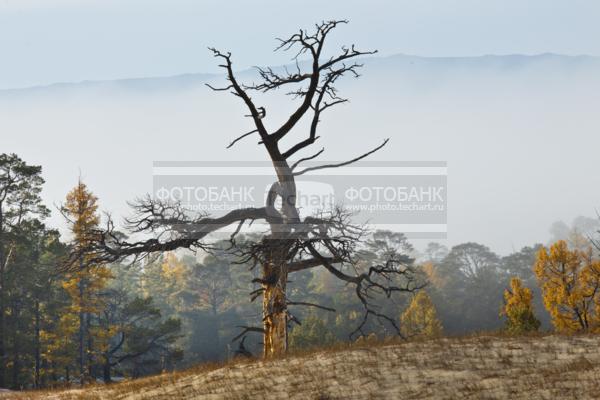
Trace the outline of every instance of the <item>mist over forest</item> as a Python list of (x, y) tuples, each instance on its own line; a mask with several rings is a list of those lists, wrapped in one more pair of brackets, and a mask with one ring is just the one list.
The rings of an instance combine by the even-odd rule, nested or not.
[[(322, 158), (336, 161), (361, 152), (364, 145), (375, 146), (381, 138), (391, 138), (390, 143), (368, 160), (448, 161), (448, 246), (471, 240), (481, 242), (504, 255), (534, 242), (547, 242), (551, 225), (559, 219), (569, 224), (578, 216), (595, 216), (600, 188), (590, 183), (584, 171), (593, 170), (600, 122), (595, 116), (600, 94), (599, 59), (544, 54), (535, 56), (520, 55), (444, 58), (430, 58), (403, 55), (365, 58), (360, 79), (344, 79), (338, 85), (351, 101), (323, 118), (322, 129), (333, 133), (321, 136), (319, 145), (327, 149)], [(220, 81), (222, 74), (190, 74), (172, 77), (58, 84), (27, 89), (0, 91), (0, 132), (12, 132), (2, 138), (6, 148), (33, 163), (43, 165), (46, 180), (43, 195), (48, 204), (58, 204), (80, 174), (99, 197), (101, 208), (124, 217), (128, 212), (126, 202), (152, 191), (152, 161), (180, 160), (232, 161), (237, 160), (263, 160), (264, 152), (257, 146), (247, 145), (224, 149), (248, 125), (234, 96), (216, 96), (203, 83)], [(280, 93), (265, 95), (256, 94), (257, 102), (270, 105), (266, 125), (277, 125), (295, 103), (276, 101)], [(242, 71), (239, 79), (249, 82), (256, 79), (255, 71)], [(59, 216), (51, 216), (53, 226), (65, 227)], [(71, 158), (55, 157), (61, 151), (69, 151)], [(421, 249), (427, 243), (415, 243)]]

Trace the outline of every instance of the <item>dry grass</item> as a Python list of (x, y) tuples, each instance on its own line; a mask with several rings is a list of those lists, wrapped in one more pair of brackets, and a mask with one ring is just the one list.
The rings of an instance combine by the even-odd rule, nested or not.
[(203, 365), (187, 370), (106, 386), (100, 385), (61, 391), (37, 391), (5, 394), (2, 399), (211, 399), (441, 399), (597, 399), (600, 393), (600, 336), (574, 336), (540, 335), (516, 338), (499, 335), (480, 334), (467, 337), (449, 338), (427, 341), (362, 343), (358, 345), (341, 345), (323, 350), (292, 354), (280, 359), (265, 361), (240, 361), (219, 365)]

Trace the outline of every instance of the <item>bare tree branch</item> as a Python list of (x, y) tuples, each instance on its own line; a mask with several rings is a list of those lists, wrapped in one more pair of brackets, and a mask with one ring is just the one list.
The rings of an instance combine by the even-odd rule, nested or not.
[(259, 131), (256, 129), (253, 130), (248, 132), (240, 136), (234, 140), (226, 147), (227, 149), (231, 148), (234, 144), (246, 137)]
[[(323, 261), (321, 259), (314, 258), (310, 259), (306, 259), (290, 263), (288, 266), (288, 270), (290, 273), (312, 268), (323, 265)], [(329, 257), (324, 257), (328, 262), (334, 264), (343, 260), (339, 258)]]
[(227, 78), (230, 83), (227, 89), (215, 89), (211, 87), (214, 90), (226, 90), (231, 88), (236, 96), (242, 98), (251, 114), (257, 129), (264, 143), (270, 142), (269, 136), (259, 116), (258, 110), (246, 92), (237, 81), (232, 68), (231, 53), (224, 54), (214, 48), (209, 48), (209, 50), (213, 52), (214, 57), (220, 58), (224, 60), (225, 64), (219, 65), (227, 71)]
[(238, 326), (239, 328), (243, 328), (242, 332), (234, 337), (230, 342), (234, 342), (246, 335), (248, 333), (252, 332), (259, 333), (263, 333), (264, 335), (264, 329), (259, 327), (245, 326)]
[[(425, 284), (418, 281), (410, 264), (412, 261), (409, 257), (404, 257), (397, 259), (390, 259), (383, 265), (379, 265), (370, 267), (367, 272), (360, 273), (355, 276), (349, 275), (336, 268), (310, 244), (306, 247), (314, 257), (321, 260), (326, 269), (333, 274), (339, 279), (355, 285), (355, 292), (365, 311), (364, 317), (359, 325), (350, 335), (351, 337), (358, 333), (363, 333), (362, 330), (368, 320), (368, 316), (374, 316), (379, 320), (383, 320), (389, 323), (394, 329), (398, 335), (401, 335), (399, 327), (394, 319), (377, 310), (377, 306), (371, 303), (371, 299), (378, 293), (382, 294), (389, 299), (393, 293), (404, 292), (412, 293), (425, 287)], [(404, 285), (394, 284), (394, 278), (401, 278), (404, 280)]]
[(287, 305), (293, 305), (306, 306), (318, 308), (327, 311), (332, 312), (336, 312), (336, 310), (332, 308), (326, 307), (318, 304), (307, 302), (301, 302), (289, 301), (288, 300)]
[(320, 166), (310, 167), (293, 174), (296, 176), (302, 175), (308, 172), (317, 170), (340, 167), (348, 165), (363, 159), (367, 157), (375, 152), (379, 150), (383, 147), (388, 143), (389, 139), (385, 139), (383, 143), (377, 147), (370, 151), (362, 155), (350, 160), (343, 162), (339, 163), (322, 165)]
[(86, 265), (109, 263), (119, 261), (130, 256), (145, 257), (152, 253), (172, 251), (180, 248), (195, 249), (206, 249), (210, 247), (201, 241), (210, 233), (232, 224), (250, 220), (260, 219), (273, 221), (273, 215), (268, 215), (265, 208), (249, 208), (233, 210), (223, 216), (214, 218), (203, 216), (196, 218), (190, 218), (185, 215), (179, 206), (159, 202), (149, 198), (138, 201), (134, 208), (137, 212), (135, 216), (127, 220), (131, 232), (154, 232), (159, 237), (133, 242), (127, 241), (122, 234), (116, 231), (112, 219), (108, 215), (105, 228), (96, 230), (90, 234), (95, 238), (84, 248), (78, 249), (72, 253), (66, 263), (66, 269), (73, 269), (77, 264), (77, 260), (85, 259)]
[(321, 154), (323, 153), (325, 149), (323, 147), (321, 150), (311, 156), (305, 157), (300, 159), (292, 165), (290, 169), (293, 171), (296, 167), (298, 167), (300, 163), (311, 160), (316, 158)]

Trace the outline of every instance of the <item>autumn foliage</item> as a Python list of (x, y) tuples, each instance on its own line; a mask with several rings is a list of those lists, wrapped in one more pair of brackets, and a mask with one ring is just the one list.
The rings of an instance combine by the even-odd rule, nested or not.
[(585, 250), (569, 249), (565, 241), (559, 241), (548, 248), (542, 247), (538, 252), (534, 270), (541, 287), (544, 303), (551, 316), (553, 324), (556, 330), (562, 333), (589, 332), (600, 332), (600, 261), (594, 260), (591, 249)]
[(437, 312), (433, 303), (428, 295), (425, 291), (419, 291), (413, 298), (408, 308), (401, 314), (401, 331), (404, 336), (410, 338), (414, 337), (423, 338), (433, 338), (441, 336), (443, 332), (443, 327), (437, 316)]
[(502, 309), (501, 315), (506, 316), (506, 332), (513, 334), (520, 334), (528, 332), (533, 332), (538, 330), (540, 326), (540, 322), (534, 315), (532, 303), (532, 293), (530, 289), (523, 286), (521, 281), (518, 277), (513, 277), (510, 282), (510, 288), (504, 291), (504, 305)]
[[(102, 293), (112, 276), (108, 268), (102, 265), (93, 265), (86, 268), (80, 268), (67, 275), (62, 287), (67, 293), (71, 301), (67, 308), (63, 312), (59, 326), (58, 343), (54, 347), (61, 347), (60, 339), (66, 337), (76, 338), (67, 347), (75, 346), (79, 347), (66, 352), (66, 354), (78, 353), (79, 370), (80, 378), (85, 379), (91, 372), (91, 365), (94, 359), (98, 358), (104, 348), (108, 345), (108, 341), (113, 334), (112, 329), (105, 330), (91, 325), (91, 316), (102, 312), (106, 305)], [(74, 247), (84, 247), (92, 240), (91, 233), (98, 225), (99, 221), (97, 199), (88, 189), (84, 183), (80, 181), (68, 194), (62, 212), (67, 217), (70, 224)], [(86, 261), (81, 259), (81, 266)], [(60, 351), (65, 352), (64, 347)]]

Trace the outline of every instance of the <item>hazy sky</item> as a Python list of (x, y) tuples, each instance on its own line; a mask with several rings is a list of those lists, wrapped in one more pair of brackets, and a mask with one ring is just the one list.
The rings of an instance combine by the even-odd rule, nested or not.
[(340, 39), (355, 41), (366, 48), (377, 48), (384, 54), (400, 53), (433, 56), (454, 56), (521, 53), (530, 54), (549, 52), (573, 55), (578, 54), (600, 55), (600, 2), (593, 0), (369, 0), (348, 0), (340, 1), (306, 0), (299, 3), (277, 0), (236, 1), (146, 0), (0, 0), (0, 89), (46, 84), (55, 82), (172, 75), (189, 72), (212, 72), (215, 67), (205, 46), (212, 45), (235, 51), (237, 65), (241, 68), (260, 62), (266, 64), (282, 61), (272, 54), (273, 38), (322, 19), (349, 18), (353, 23), (340, 34)]

